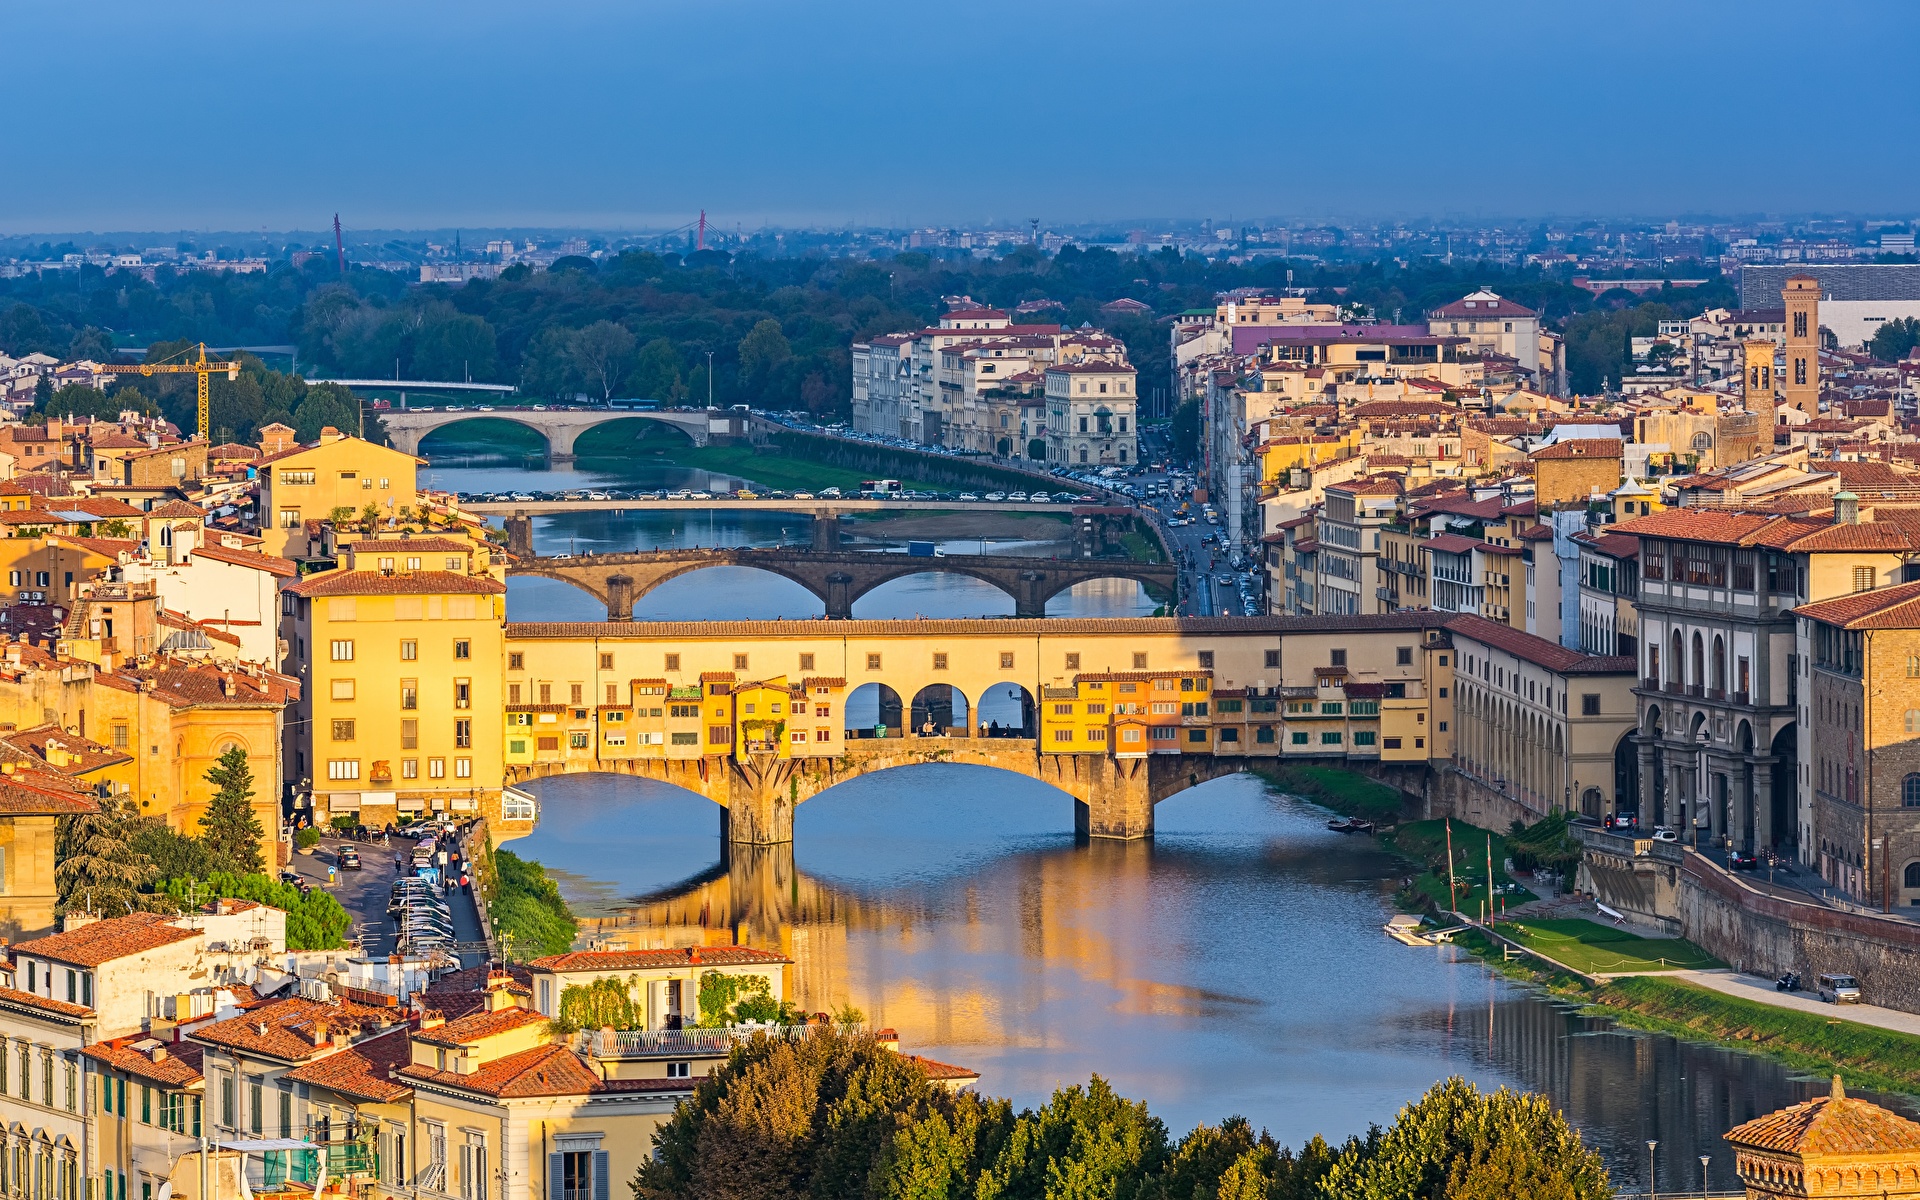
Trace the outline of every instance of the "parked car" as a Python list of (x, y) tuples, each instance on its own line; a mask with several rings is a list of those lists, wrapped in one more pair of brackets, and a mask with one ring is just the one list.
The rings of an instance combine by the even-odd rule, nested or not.
[(341, 870), (359, 870), (363, 868), (358, 852), (351, 846), (341, 848), (338, 857), (338, 865)]
[(1731, 870), (1740, 871), (1751, 871), (1757, 869), (1758, 861), (1754, 855), (1737, 852), (1730, 852), (1728, 856), (1728, 865)]
[(1862, 1002), (1860, 989), (1854, 977), (1846, 974), (1821, 974), (1817, 981), (1817, 994), (1822, 1001), (1838, 1004), (1858, 1004)]
[(1677, 831), (1670, 827), (1663, 826), (1655, 828), (1652, 834), (1652, 840), (1671, 843), (1677, 843), (1680, 839)]

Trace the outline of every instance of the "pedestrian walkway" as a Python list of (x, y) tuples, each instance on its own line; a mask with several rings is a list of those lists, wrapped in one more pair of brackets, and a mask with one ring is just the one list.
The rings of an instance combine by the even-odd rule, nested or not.
[(1662, 977), (1684, 980), (1729, 996), (1814, 1015), (1831, 1020), (1842, 1020), (1912, 1035), (1920, 1036), (1920, 1015), (1869, 1004), (1837, 1005), (1824, 1002), (1805, 992), (1788, 993), (1777, 990), (1772, 981), (1727, 970), (1692, 970), (1668, 973)]

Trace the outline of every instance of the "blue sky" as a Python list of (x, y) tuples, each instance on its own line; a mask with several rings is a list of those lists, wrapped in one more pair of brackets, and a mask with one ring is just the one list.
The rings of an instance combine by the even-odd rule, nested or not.
[(10, 179), (0, 193), (0, 231), (318, 228), (337, 210), (354, 227), (681, 225), (703, 206), (717, 222), (922, 224), (1036, 217), (1056, 224), (1141, 217), (1670, 215), (1818, 211), (1903, 214), (1920, 207), (1920, 159), (1909, 147), (1920, 100), (1912, 6), (1840, 3), (1212, 3), (801, 3), (491, 2), (16, 0), (5, 9), (8, 61)]

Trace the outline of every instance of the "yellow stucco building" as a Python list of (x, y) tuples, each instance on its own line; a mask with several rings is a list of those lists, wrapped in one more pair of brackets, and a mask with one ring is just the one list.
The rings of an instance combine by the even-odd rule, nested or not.
[(283, 450), (260, 461), (260, 525), (264, 539), (263, 553), (296, 560), (314, 554), (317, 548), (308, 533), (307, 522), (327, 519), (336, 509), (347, 508), (357, 517), (372, 505), (383, 518), (401, 516), (404, 510), (418, 510), (416, 470), (422, 459), (351, 436), (328, 427), (314, 445)]

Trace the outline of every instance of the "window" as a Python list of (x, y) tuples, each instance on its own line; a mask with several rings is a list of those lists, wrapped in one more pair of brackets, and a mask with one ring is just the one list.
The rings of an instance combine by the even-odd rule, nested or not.
[[(407, 758), (401, 760), (401, 778), (408, 780), (417, 780), (419, 776), (419, 766), (417, 758)], [(516, 753), (524, 750), (524, 742), (515, 742)]]
[(1203, 728), (1195, 728), (1188, 730), (1188, 743), (1203, 744), (1208, 740), (1207, 735), (1207, 730)]
[(349, 701), (354, 699), (356, 693), (355, 680), (348, 678), (330, 680), (330, 695), (333, 700), (340, 701)]
[(337, 741), (350, 741), (355, 739), (355, 721), (351, 719), (336, 719), (331, 722), (332, 730), (332, 740)]
[(1398, 737), (1387, 737), (1381, 740), (1383, 749), (1392, 750), (1397, 750), (1401, 749), (1402, 743), (1402, 739)]
[(1148, 657), (1146, 653), (1140, 652), (1136, 652), (1132, 654), (1132, 666), (1134, 670), (1143, 670), (1147, 669)]
[(331, 643), (331, 661), (353, 661), (355, 656), (354, 649), (354, 644), (353, 640), (333, 639)]
[(468, 757), (460, 757), (455, 759), (455, 777), (464, 779), (472, 777), (472, 760)]
[(1320, 742), (1324, 745), (1333, 745), (1342, 744), (1344, 736), (1342, 732), (1338, 731), (1327, 731), (1320, 734)]
[(263, 1132), (264, 1117), (263, 1106), (263, 1089), (259, 1080), (250, 1080), (248, 1087), (249, 1115), (249, 1129), (256, 1135)]
[(1872, 590), (1874, 586), (1874, 569), (1870, 567), (1855, 567), (1852, 571), (1853, 591), (1857, 593)]
[(948, 669), (948, 654), (944, 652), (937, 652), (933, 654), (933, 670), (944, 670)]
[(1214, 666), (1214, 651), (1197, 651), (1198, 665), (1201, 669), (1212, 669)]
[(1270, 726), (1261, 726), (1256, 731), (1255, 742), (1261, 744), (1273, 744), (1276, 740), (1274, 728)]
[(1597, 694), (1583, 694), (1581, 698), (1581, 712), (1583, 716), (1596, 716), (1601, 714), (1601, 697)]
[(1398, 647), (1396, 650), (1396, 665), (1407, 666), (1412, 664), (1412, 647)]
[(454, 708), (471, 708), (471, 681), (466, 679), (455, 679), (454, 684)]
[(123, 722), (112, 725), (112, 743), (114, 748), (124, 750), (129, 747), (129, 726)]
[(466, 639), (455, 639), (453, 646), (453, 657), (457, 660), (466, 660), (471, 658), (471, 642)]
[(1073, 731), (1070, 729), (1057, 729), (1053, 731), (1053, 741), (1057, 743), (1064, 743), (1071, 742), (1073, 737)]
[(1355, 731), (1353, 741), (1355, 746), (1373, 746), (1376, 741), (1376, 735), (1374, 731), (1362, 730)]
[(417, 640), (405, 639), (400, 642), (400, 658), (404, 661), (414, 661), (418, 659), (418, 645)]
[(313, 470), (295, 470), (283, 469), (278, 474), (280, 483), (284, 485), (312, 485), (316, 483), (317, 472)]
[(605, 1200), (605, 1193), (601, 1188), (607, 1168), (607, 1152), (599, 1150), (565, 1152), (552, 1155), (553, 1193), (551, 1200)]
[(866, 655), (866, 669), (870, 671), (876, 671), (881, 669), (882, 657), (879, 653), (870, 653)]
[(577, 706), (584, 702), (583, 684), (577, 683), (570, 684), (570, 703)]
[(508, 656), (508, 669), (511, 671), (520, 671), (524, 670), (524, 654), (521, 652), (510, 652)]
[(455, 721), (454, 743), (457, 748), (470, 748), (472, 744), (472, 720), (463, 718)]
[(1336, 667), (1345, 667), (1347, 664), (1347, 653), (1345, 648), (1331, 650), (1329, 661), (1331, 666)]
[[(444, 779), (446, 775), (445, 759), (440, 757), (428, 758), (428, 778), (433, 779)], [(540, 739), (542, 749), (557, 748), (557, 739), (544, 738)], [(555, 743), (554, 747), (547, 746), (549, 742)]]
[(1054, 714), (1061, 716), (1070, 716), (1073, 712), (1073, 707), (1071, 703), (1056, 703), (1054, 706)]
[(360, 760), (347, 759), (343, 760), (337, 759), (328, 761), (328, 779), (338, 781), (358, 780), (360, 776)]
[(673, 732), (671, 736), (671, 744), (677, 746), (698, 746), (698, 732)]
[[(221, 1125), (226, 1128), (236, 1128), (234, 1078), (230, 1075), (222, 1074), (220, 1080)], [(124, 1088), (121, 1090), (122, 1111), (124, 1111)]]
[(1269, 649), (1264, 652), (1264, 666), (1268, 668), (1277, 668), (1281, 666), (1280, 657), (1280, 651), (1276, 649)]
[(748, 669), (748, 655), (736, 653), (733, 657), (734, 669), (737, 671), (744, 671)]
[(417, 679), (401, 679), (400, 684), (400, 707), (404, 710), (415, 710), (418, 706), (418, 684)]
[(1903, 807), (1910, 808), (1920, 808), (1920, 773), (1906, 775), (1902, 782), (1901, 794)]
[(605, 671), (610, 671), (614, 669), (614, 655), (611, 653), (601, 653), (599, 656), (599, 669)]
[(1305, 745), (1309, 744), (1309, 733), (1302, 731), (1295, 731), (1290, 733), (1290, 744), (1295, 745)]

